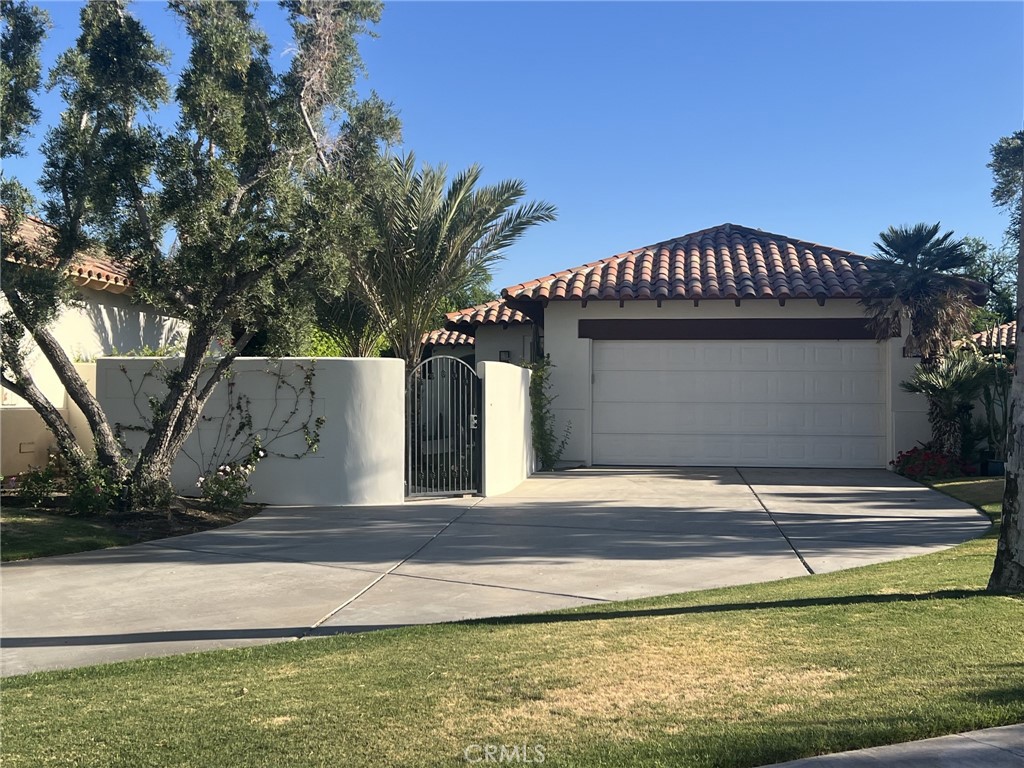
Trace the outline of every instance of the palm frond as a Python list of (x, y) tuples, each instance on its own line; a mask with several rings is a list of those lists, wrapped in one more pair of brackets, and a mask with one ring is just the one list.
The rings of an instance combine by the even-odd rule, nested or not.
[(379, 238), (376, 246), (352, 262), (352, 283), (365, 305), (372, 310), (397, 354), (412, 362), (419, 357), (422, 334), (437, 323), (446, 298), (490, 279), (490, 268), (503, 257), (502, 251), (516, 241), (530, 226), (555, 219), (555, 208), (547, 203), (519, 204), (525, 194), (525, 185), (519, 180), (506, 180), (494, 185), (478, 187), (483, 170), (476, 164), (456, 174), (449, 183), (445, 166), (417, 165), (413, 153), (391, 160), (388, 181), (367, 195), (366, 210)]

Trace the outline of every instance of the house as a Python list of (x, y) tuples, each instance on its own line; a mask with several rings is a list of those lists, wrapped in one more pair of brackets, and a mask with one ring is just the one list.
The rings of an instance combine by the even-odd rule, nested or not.
[(901, 391), (897, 384), (910, 375), (916, 360), (904, 357), (902, 340), (875, 341), (858, 302), (871, 259), (848, 251), (732, 224), (723, 224), (561, 271), (502, 290), (500, 301), (450, 314), (445, 328), (475, 336), (476, 360), (521, 359), (548, 353), (554, 366), (551, 377), (557, 433), (571, 424), (571, 435), (562, 458), (583, 465), (883, 467), (898, 452), (930, 437), (924, 399)]
[[(65, 307), (50, 329), (95, 393), (95, 357), (114, 353), (127, 354), (146, 349), (154, 350), (183, 342), (188, 327), (183, 321), (160, 313), (150, 306), (136, 302), (134, 287), (125, 272), (98, 253), (81, 256), (67, 271), (67, 276), (76, 288), (79, 302)], [(0, 400), (0, 471), (4, 476), (45, 464), (52, 438), (35, 411), (19, 397), (3, 388)], [(81, 413), (67, 396), (56, 374), (34, 343), (29, 342), (29, 369), (36, 384), (65, 417), (83, 445), (91, 449), (91, 434)], [(4, 253), (3, 268), (52, 268), (45, 249), (53, 228), (40, 219), (29, 217), (22, 222), (18, 236), (33, 249), (29, 257)], [(0, 312), (7, 310), (0, 296)], [(0, 210), (0, 222), (6, 222)]]
[(985, 351), (1002, 350), (1015, 354), (1016, 346), (1016, 321), (998, 325), (986, 330), (976, 333), (971, 336), (972, 341), (980, 348)]
[(428, 332), (422, 336), (423, 347), (422, 358), (425, 359), (435, 355), (443, 355), (457, 357), (471, 364), (475, 363), (475, 337), (458, 331), (439, 329)]
[(478, 360), (518, 363), (533, 362), (539, 357), (543, 342), (543, 325), (536, 324), (522, 311), (514, 309), (505, 300), (497, 300), (447, 314), (446, 329), (463, 333), (474, 340)]

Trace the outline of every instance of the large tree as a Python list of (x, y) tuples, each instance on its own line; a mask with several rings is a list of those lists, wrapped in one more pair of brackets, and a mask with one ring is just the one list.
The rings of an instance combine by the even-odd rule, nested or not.
[(877, 338), (883, 340), (903, 333), (906, 339), (905, 347), (910, 354), (921, 355), (923, 366), (930, 367), (960, 338), (970, 330), (975, 301), (984, 291), (983, 286), (959, 273), (971, 266), (972, 260), (962, 241), (955, 238), (951, 231), (940, 234), (941, 224), (892, 227), (880, 234), (864, 287), (865, 296), (861, 300)]
[[(1022, 335), (1017, 333), (1016, 365), (1011, 393), (1006, 477), (1000, 534), (994, 566), (988, 586), (991, 591), (1018, 594), (1024, 592), (1024, 522), (1021, 511), (1024, 506), (1022, 475), (1024, 471), (1024, 375), (1021, 370), (1022, 353)], [(1011, 221), (1007, 234), (1009, 240), (1017, 246), (1017, 292), (1016, 321), (1019, 328), (1024, 327), (1024, 220), (1021, 215), (1024, 204), (1024, 131), (1018, 131), (1011, 136), (1002, 138), (992, 147), (990, 167), (995, 182), (992, 194), (994, 203), (1009, 210)]]
[(1012, 321), (1015, 315), (1017, 280), (1017, 247), (1006, 241), (1000, 246), (996, 246), (979, 237), (969, 236), (963, 238), (964, 246), (970, 256), (972, 262), (965, 271), (965, 275), (976, 280), (988, 289), (988, 299), (986, 305), (975, 310), (973, 321), (973, 331), (984, 330), (996, 325)]
[(525, 196), (525, 185), (520, 180), (507, 180), (494, 185), (478, 186), (482, 170), (475, 165), (459, 173), (448, 183), (446, 167), (425, 165), (417, 169), (414, 154), (392, 159), (385, 183), (370, 190), (365, 200), (377, 239), (375, 245), (364, 252), (352, 265), (351, 282), (360, 299), (374, 312), (395, 354), (404, 359), (410, 370), (419, 361), (422, 351), (422, 335), (436, 323), (441, 308), (450, 297), (475, 286), (503, 256), (503, 251), (520, 238), (529, 227), (555, 219), (555, 207), (543, 202), (519, 203)]
[[(58, 409), (51, 404), (27, 374), (25, 327), (8, 307), (8, 294), (27, 296), (21, 307), (23, 314), (31, 313), (33, 324), (43, 326), (54, 317), (59, 303), (68, 300), (69, 294), (65, 282), (58, 273), (44, 270), (21, 270), (9, 264), (0, 273), (4, 295), (3, 310), (0, 314), (0, 356), (2, 363), (0, 378), (4, 386), (33, 405), (54, 436), (59, 450), (75, 473), (83, 473), (88, 460)], [(40, 114), (34, 98), (42, 82), (40, 50), (49, 22), (45, 12), (26, 3), (3, 0), (0, 4), (3, 26), (0, 36), (0, 160), (24, 155), (24, 140), (30, 133)], [(18, 237), (33, 201), (27, 187), (17, 179), (10, 178), (0, 162), (0, 249), (7, 258), (17, 256)], [(44, 249), (51, 246), (45, 239), (37, 245)], [(119, 447), (112, 446), (116, 456)]]
[[(377, 155), (378, 142), (394, 138), (398, 124), (379, 100), (356, 101), (352, 84), (360, 64), (355, 38), (379, 18), (379, 3), (336, 0), (284, 0), (280, 3), (296, 35), (289, 68), (279, 73), (271, 64), (271, 49), (246, 0), (172, 0), (170, 4), (192, 44), (189, 58), (172, 95), (163, 75), (166, 56), (122, 1), (90, 0), (81, 12), (81, 33), (75, 46), (61, 57), (50, 77), (67, 103), (59, 123), (49, 131), (43, 148), (45, 216), (57, 229), (49, 250), (53, 270), (4, 269), (3, 291), (11, 310), (4, 318), (5, 349), (27, 333), (37, 343), (93, 429), (101, 464), (124, 482), (124, 505), (144, 505), (168, 494), (170, 469), (211, 394), (253, 335), (271, 317), (286, 327), (288, 316), (310, 311), (311, 302), (295, 295), (312, 285), (342, 284), (347, 254), (359, 248), (368, 234), (361, 211), (360, 173)], [(148, 439), (131, 464), (114, 437), (105, 416), (46, 325), (68, 294), (60, 275), (81, 252), (97, 246), (129, 274), (140, 298), (187, 321), (190, 327), (181, 361), (166, 377), (167, 394), (155, 407)], [(170, 98), (179, 115), (173, 131), (162, 131), (150, 117)], [(23, 395), (30, 373), (11, 369), (6, 358), (3, 385)], [(29, 246), (14, 239), (4, 244), (15, 250)]]

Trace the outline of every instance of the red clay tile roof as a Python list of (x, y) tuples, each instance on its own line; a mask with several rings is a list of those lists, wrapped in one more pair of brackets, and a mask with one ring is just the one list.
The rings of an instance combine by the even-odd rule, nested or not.
[(1015, 348), (1016, 344), (1016, 322), (1009, 322), (972, 335), (971, 338), (978, 346), (984, 349), (1000, 349)]
[(813, 298), (822, 301), (829, 298), (860, 298), (863, 277), (868, 270), (864, 257), (854, 253), (731, 224), (724, 224), (607, 258), (504, 289), (503, 298), (549, 302), (553, 300), (589, 300), (678, 299), (784, 299)]
[(502, 300), (496, 300), (481, 305), (448, 313), (445, 327), (450, 330), (457, 330), (470, 331), (481, 325), (500, 324), (505, 327), (511, 324), (526, 324), (532, 322), (522, 312), (511, 308)]
[[(105, 290), (114, 293), (123, 293), (131, 289), (131, 282), (124, 270), (108, 260), (93, 254), (81, 254), (67, 269), (67, 273), (76, 285), (97, 290)], [(28, 216), (21, 223), (16, 234), (28, 247), (30, 254), (3, 254), (4, 261), (42, 268), (53, 268), (55, 261), (49, 255), (49, 247), (48, 242), (55, 230), (51, 225), (36, 217)], [(6, 225), (7, 217), (6, 211), (0, 206), (0, 224)]]
[(440, 329), (429, 332), (423, 335), (422, 344), (430, 346), (461, 346), (466, 345), (471, 346), (475, 345), (475, 338), (464, 333), (451, 330)]

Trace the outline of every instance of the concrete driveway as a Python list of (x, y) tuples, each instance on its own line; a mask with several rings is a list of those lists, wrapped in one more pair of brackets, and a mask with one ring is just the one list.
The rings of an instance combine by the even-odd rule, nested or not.
[(8, 675), (153, 655), (257, 644), (348, 631), (529, 612), (825, 572), (935, 551), (985, 533), (989, 522), (969, 506), (883, 470), (689, 469), (589, 469), (534, 476), (512, 493), (491, 499), (468, 498), (372, 508), (273, 508), (230, 528), (120, 548), (4, 565), (2, 569), (2, 674)]

